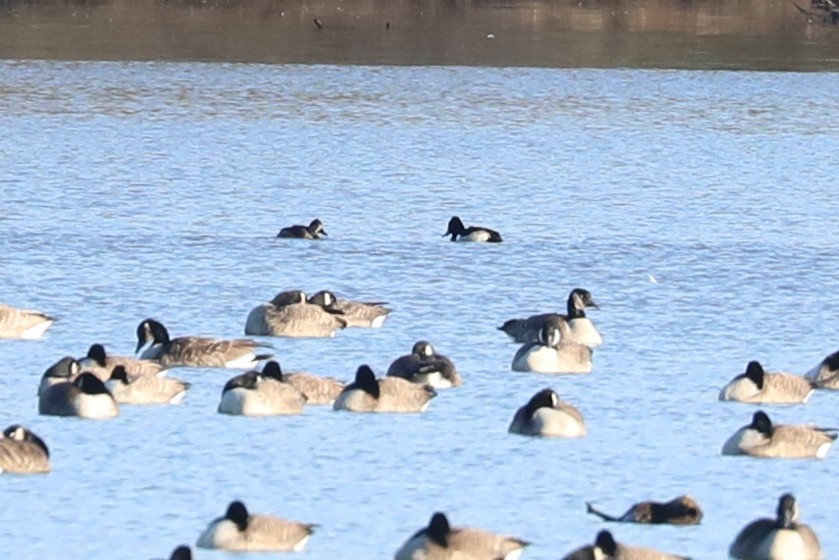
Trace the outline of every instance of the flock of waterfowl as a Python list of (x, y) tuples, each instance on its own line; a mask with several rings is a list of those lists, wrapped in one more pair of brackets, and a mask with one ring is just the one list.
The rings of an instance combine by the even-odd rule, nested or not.
[[(190, 389), (190, 383), (169, 376), (168, 369), (180, 367), (215, 367), (247, 370), (229, 379), (222, 389), (217, 411), (224, 414), (252, 416), (300, 414), (305, 406), (330, 405), (336, 410), (364, 413), (419, 413), (425, 411), (439, 390), (457, 388), (464, 382), (454, 363), (425, 340), (417, 341), (409, 353), (395, 359), (380, 379), (368, 365), (360, 365), (351, 383), (301, 372), (283, 372), (267, 343), (250, 339), (226, 340), (193, 336), (171, 337), (164, 324), (150, 317), (141, 321), (136, 329), (138, 358), (109, 355), (102, 344), (92, 344), (83, 358), (64, 356), (45, 370), (38, 389), (39, 414), (100, 419), (117, 417), (122, 405), (178, 404)], [(591, 372), (593, 351), (604, 342), (585, 309), (598, 307), (589, 291), (577, 287), (569, 292), (565, 313), (547, 313), (507, 321), (498, 328), (521, 345), (512, 358), (511, 370), (552, 374), (578, 374)], [(350, 327), (380, 328), (391, 311), (384, 302), (359, 302), (337, 298), (331, 291), (321, 291), (309, 297), (300, 290), (288, 290), (255, 307), (246, 318), (244, 332), (249, 335), (288, 337), (333, 337), (338, 330)], [(529, 544), (521, 539), (474, 528), (452, 526), (444, 513), (438, 511), (395, 552), (394, 560), (515, 560)], [(198, 547), (238, 551), (302, 551), (318, 526), (250, 512), (242, 501), (232, 501), (223, 516), (213, 520), (195, 542)], [(736, 535), (728, 550), (730, 557), (746, 560), (817, 560), (823, 558), (816, 533), (799, 521), (798, 504), (790, 493), (779, 497), (775, 515), (749, 523)], [(769, 458), (824, 458), (837, 435), (836, 431), (807, 425), (776, 425), (762, 409), (722, 445), (722, 454)], [(829, 356), (805, 376), (765, 371), (756, 360), (720, 390), (719, 400), (749, 403), (804, 403), (818, 389), (839, 389), (839, 352)], [(549, 388), (539, 391), (513, 415), (508, 432), (527, 436), (567, 438), (585, 437), (588, 431), (581, 412)], [(50, 453), (45, 441), (22, 425), (11, 425), (0, 436), (0, 472), (26, 474), (51, 472)], [(639, 502), (617, 517), (606, 514), (587, 503), (587, 512), (607, 521), (656, 524), (695, 525), (704, 517), (700, 506), (688, 495), (666, 502)], [(603, 530), (589, 543), (563, 557), (567, 560), (665, 560), (685, 557), (617, 542), (610, 531)], [(45, 313), (0, 305), (0, 339), (40, 339), (55, 320)], [(499, 232), (478, 226), (466, 227), (456, 215), (450, 219), (446, 233), (452, 241), (502, 242)], [(283, 228), (276, 237), (317, 240), (326, 235), (322, 221), (315, 219), (308, 226), (298, 225)], [(171, 560), (192, 559), (191, 548), (183, 544), (170, 555)]]

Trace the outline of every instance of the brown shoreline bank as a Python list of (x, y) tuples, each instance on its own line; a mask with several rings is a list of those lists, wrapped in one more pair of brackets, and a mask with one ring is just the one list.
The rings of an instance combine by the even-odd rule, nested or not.
[(0, 1), (0, 59), (113, 60), (168, 60), (282, 63), (578, 67), (611, 68), (615, 67), (827, 71), (839, 71), (839, 26), (809, 21), (789, 0), (705, 0), (501, 2), (471, 0), (427, 1), (332, 0), (146, 1), (117, 0), (97, 2)]

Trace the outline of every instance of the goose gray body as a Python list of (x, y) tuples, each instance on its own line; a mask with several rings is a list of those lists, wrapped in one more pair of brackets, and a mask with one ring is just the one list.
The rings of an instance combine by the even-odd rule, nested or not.
[(86, 357), (78, 360), (80, 367), (85, 371), (92, 373), (105, 383), (110, 379), (115, 367), (120, 366), (124, 367), (129, 376), (139, 376), (143, 375), (158, 376), (164, 375), (167, 370), (158, 361), (147, 360), (124, 356), (115, 356), (107, 354), (102, 344), (92, 344), (89, 349)]
[(191, 385), (178, 379), (167, 377), (158, 377), (154, 375), (129, 376), (124, 366), (115, 366), (110, 379), (106, 382), (106, 386), (118, 404), (176, 404), (181, 402)]
[(562, 331), (567, 328), (567, 324), (560, 324), (559, 327), (549, 324), (541, 328), (539, 341), (526, 343), (519, 348), (512, 359), (511, 370), (516, 371), (558, 374), (575, 373), (589, 373), (592, 369), (592, 349), (581, 344), (562, 342)]
[(50, 472), (51, 468), (49, 450), (42, 439), (21, 425), (12, 425), (5, 429), (0, 437), (0, 473), (25, 474), (36, 474)]
[[(308, 302), (302, 291), (280, 292), (272, 301), (260, 305), (251, 310), (246, 320), (245, 333), (250, 335), (312, 338), (333, 337), (336, 331), (348, 327), (348, 322), (340, 311), (335, 308), (335, 298), (330, 294), (324, 299), (328, 302), (322, 305)], [(289, 294), (300, 294), (302, 301), (292, 298)]]
[(836, 430), (804, 425), (774, 425), (764, 411), (759, 411), (754, 414), (750, 424), (742, 427), (725, 442), (722, 449), (722, 455), (744, 455), (763, 458), (824, 458), (837, 437)]
[(367, 365), (363, 365), (358, 368), (354, 382), (347, 385), (335, 401), (333, 408), (337, 410), (344, 410), (352, 412), (378, 412), (411, 413), (424, 412), (432, 399), (436, 396), (436, 392), (430, 387), (425, 385), (419, 385), (397, 377), (385, 377), (377, 380), (372, 370)]
[[(340, 318), (347, 322), (347, 327), (370, 328), (380, 328), (391, 311), (384, 302), (364, 302), (335, 298), (331, 304), (332, 308), (340, 313)], [(308, 298), (307, 302), (325, 307), (329, 305), (329, 297), (333, 295), (327, 291), (321, 291)]]
[(263, 372), (252, 371), (236, 376), (229, 380), (223, 389), (217, 412), (225, 414), (249, 416), (262, 416), (300, 414), (307, 399), (301, 391), (280, 377), (270, 375), (271, 370), (270, 361)]
[(691, 560), (686, 557), (674, 555), (650, 548), (631, 546), (616, 542), (610, 531), (600, 531), (597, 536), (594, 545), (584, 546), (563, 557), (563, 560)]
[(245, 369), (255, 367), (259, 361), (269, 358), (270, 354), (256, 354), (257, 349), (266, 345), (249, 339), (241, 339), (225, 340), (205, 337), (187, 336), (170, 339), (168, 332), (162, 324), (152, 319), (146, 319), (140, 323), (137, 329), (138, 344), (136, 351), (139, 352), (145, 345), (150, 344), (142, 354), (140, 358), (157, 361), (165, 367), (206, 367), (239, 368)]
[(344, 383), (334, 378), (316, 376), (306, 372), (283, 372), (279, 364), (275, 359), (266, 363), (261, 373), (262, 377), (268, 377), (292, 386), (305, 396), (305, 405), (332, 405), (344, 387)]
[(747, 403), (760, 403), (789, 404), (806, 403), (815, 389), (815, 384), (806, 378), (786, 373), (766, 373), (760, 363), (755, 360), (748, 364), (745, 372), (736, 376), (720, 391), (719, 400), (724, 401), (735, 401)]
[(447, 357), (437, 353), (433, 346), (426, 341), (418, 341), (414, 345), (410, 354), (401, 356), (391, 363), (385, 375), (392, 377), (399, 377), (415, 383), (428, 385), (436, 389), (442, 389), (462, 386), (462, 379), (452, 361)]
[(700, 523), (703, 515), (700, 507), (692, 497), (683, 495), (666, 502), (645, 501), (634, 504), (623, 514), (619, 516), (612, 516), (595, 509), (590, 503), (586, 503), (588, 513), (595, 515), (606, 521), (648, 524), (694, 525)]
[(589, 291), (581, 288), (575, 288), (569, 294), (566, 305), (567, 309), (567, 314), (551, 313), (536, 314), (524, 319), (512, 319), (507, 321), (498, 329), (503, 331), (515, 341), (521, 343), (535, 342), (539, 340), (539, 333), (545, 326), (552, 326), (558, 329), (562, 328), (562, 324), (567, 324), (567, 330), (563, 329), (563, 342), (580, 344), (593, 348), (602, 345), (602, 337), (592, 322), (585, 314), (585, 308), (590, 307), (598, 308)]
[(302, 551), (317, 525), (286, 520), (266, 515), (250, 514), (241, 502), (235, 501), (229, 505), (225, 515), (212, 521), (197, 541), (197, 547), (233, 551)]
[(584, 420), (580, 412), (573, 406), (560, 400), (557, 394), (548, 388), (536, 393), (525, 405), (518, 409), (508, 429), (509, 432), (523, 435), (552, 437), (573, 438), (585, 436), (587, 432)]
[(329, 237), (324, 228), (322, 221), (318, 219), (314, 219), (308, 226), (300, 225), (294, 225), (282, 228), (276, 237), (283, 238), (287, 238), (313, 240), (321, 239), (325, 236)]
[(21, 309), (0, 303), (0, 339), (39, 339), (54, 322), (54, 318), (40, 311)]
[(529, 543), (520, 539), (495, 533), (480, 529), (466, 527), (456, 528), (450, 526), (445, 514), (437, 512), (431, 518), (427, 527), (421, 529), (412, 535), (395, 553), (394, 560), (517, 560)]
[(101, 381), (91, 373), (83, 372), (71, 382), (60, 382), (44, 386), (39, 395), (39, 414), (59, 416), (76, 416), (91, 419), (106, 419), (118, 416), (119, 412), (116, 402)]
[(790, 494), (784, 494), (779, 500), (776, 517), (758, 519), (746, 525), (735, 538), (729, 548), (729, 555), (733, 558), (741, 560), (822, 560), (823, 556), (818, 538), (810, 527), (798, 522), (799, 513), (796, 499)]
[(833, 390), (839, 390), (839, 350), (827, 356), (816, 366), (804, 376), (816, 384), (818, 388)]

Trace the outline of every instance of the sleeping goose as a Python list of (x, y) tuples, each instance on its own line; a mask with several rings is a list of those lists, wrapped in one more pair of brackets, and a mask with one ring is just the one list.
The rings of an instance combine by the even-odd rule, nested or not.
[(471, 226), (466, 228), (459, 217), (453, 216), (448, 223), (447, 232), (442, 235), (442, 237), (451, 236), (449, 241), (468, 242), (484, 242), (497, 243), (503, 241), (500, 234), (496, 231), (491, 229), (479, 226)]
[(610, 531), (599, 531), (593, 546), (587, 545), (565, 556), (562, 560), (681, 560), (690, 560), (685, 557), (673, 555), (653, 549), (626, 545), (616, 542)]
[(313, 240), (321, 239), (324, 236), (328, 236), (324, 228), (322, 221), (318, 219), (314, 219), (308, 226), (300, 225), (294, 225), (282, 228), (276, 237), (283, 238), (291, 238)]
[(106, 381), (110, 378), (115, 366), (123, 366), (129, 376), (151, 375), (156, 376), (164, 375), (167, 370), (157, 361), (138, 359), (133, 357), (108, 355), (103, 345), (97, 343), (90, 346), (85, 358), (78, 360), (80, 366), (83, 370), (95, 374), (101, 381)]
[(337, 299), (331, 292), (322, 290), (309, 297), (307, 301), (327, 309), (333, 309), (341, 313), (340, 318), (346, 321), (347, 327), (380, 328), (391, 310), (385, 307), (386, 302), (360, 302), (344, 299)]
[(260, 374), (264, 377), (287, 383), (302, 393), (306, 399), (305, 405), (332, 405), (344, 387), (344, 383), (332, 377), (321, 377), (303, 372), (294, 372), (286, 373), (282, 371), (278, 362), (273, 360), (266, 363)]
[(40, 311), (20, 309), (4, 304), (0, 304), (0, 338), (5, 339), (37, 339), (41, 338), (47, 329), (52, 325), (55, 320), (54, 318)]
[(294, 290), (282, 292), (269, 302), (260, 305), (251, 310), (246, 319), (245, 334), (267, 336), (300, 337), (334, 337), (336, 331), (348, 327), (348, 321), (343, 317), (343, 313), (334, 307), (335, 297), (329, 292), (322, 298), (323, 304), (310, 303), (303, 292)]
[(149, 375), (129, 376), (124, 366), (118, 364), (113, 370), (110, 378), (105, 384), (118, 404), (176, 404), (182, 401), (191, 384), (174, 378)]
[(572, 438), (585, 436), (587, 432), (584, 420), (580, 412), (573, 406), (560, 400), (557, 394), (552, 389), (543, 389), (535, 394), (524, 406), (518, 409), (508, 429), (509, 433), (516, 433), (521, 435)]
[(366, 365), (362, 365), (357, 370), (354, 382), (346, 386), (333, 405), (334, 410), (345, 410), (353, 412), (388, 412), (407, 413), (424, 412), (432, 399), (437, 395), (434, 389), (426, 385), (419, 385), (397, 377), (385, 377), (377, 380), (373, 371)]
[(729, 547), (729, 555), (733, 558), (741, 560), (821, 560), (823, 557), (818, 537), (808, 525), (798, 523), (799, 509), (795, 497), (791, 494), (785, 494), (780, 497), (775, 518), (762, 518), (751, 522), (742, 529)]
[(754, 414), (750, 424), (741, 428), (726, 441), (722, 449), (722, 455), (745, 455), (764, 458), (824, 458), (837, 436), (836, 429), (826, 429), (804, 425), (774, 425), (764, 411), (759, 411)]
[(766, 373), (760, 363), (752, 360), (748, 364), (745, 372), (735, 377), (720, 391), (719, 400), (724, 401), (735, 401), (747, 403), (762, 403), (785, 404), (806, 403), (815, 388), (815, 384), (807, 379), (787, 373)]
[(138, 342), (136, 352), (140, 351), (146, 344), (151, 344), (142, 354), (140, 358), (157, 361), (165, 367), (175, 367), (179, 366), (196, 367), (252, 368), (260, 361), (270, 358), (272, 354), (256, 354), (256, 349), (266, 345), (255, 341), (246, 339), (225, 340), (195, 336), (186, 336), (170, 339), (169, 333), (161, 323), (153, 319), (146, 319), (139, 324), (137, 330)]
[(51, 469), (49, 451), (44, 441), (39, 437), (21, 425), (13, 425), (6, 428), (0, 437), (0, 472), (20, 474), (48, 473)]
[(238, 375), (229, 380), (224, 387), (218, 409), (219, 413), (234, 415), (257, 416), (300, 414), (306, 401), (305, 395), (291, 384), (278, 379), (266, 376), (256, 371), (250, 371), (243, 374)]
[(412, 535), (395, 554), (394, 560), (517, 560), (529, 543), (518, 538), (506, 536), (479, 529), (465, 527), (457, 528), (451, 527), (445, 514), (437, 511), (431, 518), (428, 525)]
[(435, 348), (428, 341), (420, 340), (413, 345), (411, 353), (400, 357), (390, 364), (386, 376), (399, 377), (416, 383), (428, 385), (436, 389), (441, 389), (462, 386), (462, 378), (449, 358), (436, 352)]
[(598, 308), (590, 292), (581, 288), (575, 288), (569, 294), (566, 307), (568, 314), (549, 313), (534, 315), (524, 319), (512, 319), (507, 321), (498, 329), (503, 331), (515, 341), (521, 343), (533, 342), (538, 340), (539, 333), (545, 325), (553, 325), (558, 327), (560, 323), (568, 323), (568, 333), (563, 335), (563, 341), (579, 343), (594, 348), (602, 344), (602, 337), (592, 322), (585, 314), (585, 307)]
[(694, 499), (689, 496), (683, 495), (664, 503), (652, 501), (646, 501), (634, 504), (622, 515), (617, 517), (606, 514), (594, 508), (590, 503), (586, 502), (587, 513), (595, 515), (606, 521), (649, 524), (695, 525), (700, 523), (703, 515), (702, 511)]
[(60, 382), (46, 386), (39, 394), (39, 414), (59, 416), (76, 416), (91, 419), (103, 419), (116, 417), (119, 413), (117, 405), (113, 398), (101, 380), (91, 373), (83, 372), (71, 382)]
[(214, 520), (200, 536), (197, 542), (197, 547), (233, 551), (275, 551), (280, 552), (291, 551), (302, 552), (317, 525), (285, 520), (266, 515), (250, 514), (242, 502), (234, 501), (228, 506), (225, 516)]
[(40, 396), (49, 386), (61, 383), (71, 383), (81, 372), (80, 366), (76, 359), (69, 356), (62, 358), (47, 368), (42, 376), (37, 394)]
[(581, 344), (564, 342), (562, 338), (567, 329), (567, 324), (562, 321), (559, 325), (545, 324), (540, 331), (539, 341), (526, 343), (520, 347), (514, 356), (511, 367), (513, 371), (527, 371), (558, 374), (571, 373), (589, 373), (592, 368), (592, 349)]

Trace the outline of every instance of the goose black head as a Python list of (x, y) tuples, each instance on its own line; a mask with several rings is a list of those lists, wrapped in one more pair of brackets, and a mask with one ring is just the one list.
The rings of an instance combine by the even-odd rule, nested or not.
[(84, 393), (89, 395), (110, 394), (104, 383), (100, 379), (90, 372), (82, 372), (73, 382), (73, 384)]
[(448, 546), (448, 536), (451, 530), (449, 522), (445, 514), (441, 512), (435, 512), (430, 519), (426, 532), (427, 537), (444, 548)]
[(422, 340), (415, 343), (412, 348), (412, 354), (423, 357), (430, 357), (435, 354), (435, 350), (433, 346), (427, 341)]
[(47, 446), (41, 438), (23, 426), (15, 424), (8, 427), (3, 431), (3, 436), (7, 438), (22, 442), (29, 442), (35, 444), (43, 450), (47, 457), (49, 457), (49, 451)]
[(325, 310), (337, 314), (344, 314), (336, 308), (337, 299), (332, 291), (325, 290), (321, 290), (309, 298), (308, 301), (311, 304), (317, 305), (321, 307)]
[(617, 544), (612, 535), (609, 531), (603, 530), (596, 535), (595, 546), (601, 550), (607, 557), (613, 556), (617, 550)]
[(574, 288), (569, 294), (567, 302), (567, 313), (570, 318), (585, 317), (584, 309), (588, 307), (595, 308), (599, 308), (592, 295), (589, 291), (581, 288)]
[(271, 360), (266, 363), (263, 367), (262, 372), (262, 376), (268, 378), (274, 379), (278, 381), (283, 382), (284, 378), (280, 365), (277, 361)]
[(538, 340), (542, 345), (554, 347), (560, 342), (561, 338), (560, 332), (556, 325), (547, 323), (540, 330), (538, 334)]
[(758, 389), (763, 390), (765, 379), (765, 372), (759, 361), (750, 361), (747, 366), (745, 373), (745, 377), (752, 381), (756, 385)]
[(360, 366), (357, 370), (353, 385), (367, 393), (377, 400), (380, 396), (380, 390), (378, 382), (373, 371), (367, 364)]
[(106, 363), (107, 355), (103, 345), (97, 343), (90, 346), (86, 357), (92, 359), (95, 363), (101, 367), (105, 367)]
[(188, 546), (182, 545), (176, 548), (172, 553), (169, 560), (192, 560), (192, 554), (191, 550)]
[(75, 358), (67, 356), (62, 358), (50, 367), (44, 372), (43, 377), (47, 378), (64, 379), (68, 381), (80, 371), (80, 366)]
[(772, 422), (766, 413), (762, 411), (758, 411), (754, 413), (752, 421), (749, 427), (759, 432), (767, 437), (771, 437), (774, 430)]
[(288, 290), (279, 293), (269, 302), (278, 308), (283, 306), (306, 302), (306, 296), (304, 292), (300, 290)]
[(237, 500), (230, 503), (225, 514), (225, 518), (233, 522), (240, 531), (244, 531), (248, 526), (249, 514), (247, 509), (243, 503)]
[(559, 402), (558, 395), (552, 389), (546, 388), (536, 393), (528, 402), (525, 406), (529, 416), (531, 416), (540, 408), (554, 408)]
[(159, 322), (150, 318), (143, 321), (138, 325), (136, 335), (137, 333), (138, 343), (134, 353), (141, 351), (139, 350), (148, 343), (156, 343), (165, 344), (170, 342), (169, 334), (166, 328)]
[(241, 388), (251, 390), (256, 389), (261, 377), (259, 373), (255, 372), (249, 372), (235, 376), (230, 379), (225, 385), (222, 392), (224, 393), (237, 388)]
[(128, 384), (129, 380), (127, 372), (124, 366), (118, 365), (113, 368), (109, 380), (119, 381), (124, 384)]
[(797, 502), (794, 496), (790, 493), (786, 493), (780, 497), (777, 509), (777, 521), (779, 526), (783, 528), (790, 528), (798, 521), (799, 512)]
[(324, 229), (324, 225), (320, 219), (314, 219), (307, 228), (310, 234), (314, 237), (318, 237), (320, 235), (328, 236)]
[(461, 220), (458, 216), (454, 216), (449, 220), (448, 225), (447, 232), (442, 235), (442, 238), (446, 236), (451, 235), (451, 241), (455, 241), (457, 236), (461, 234), (465, 231), (465, 226)]

